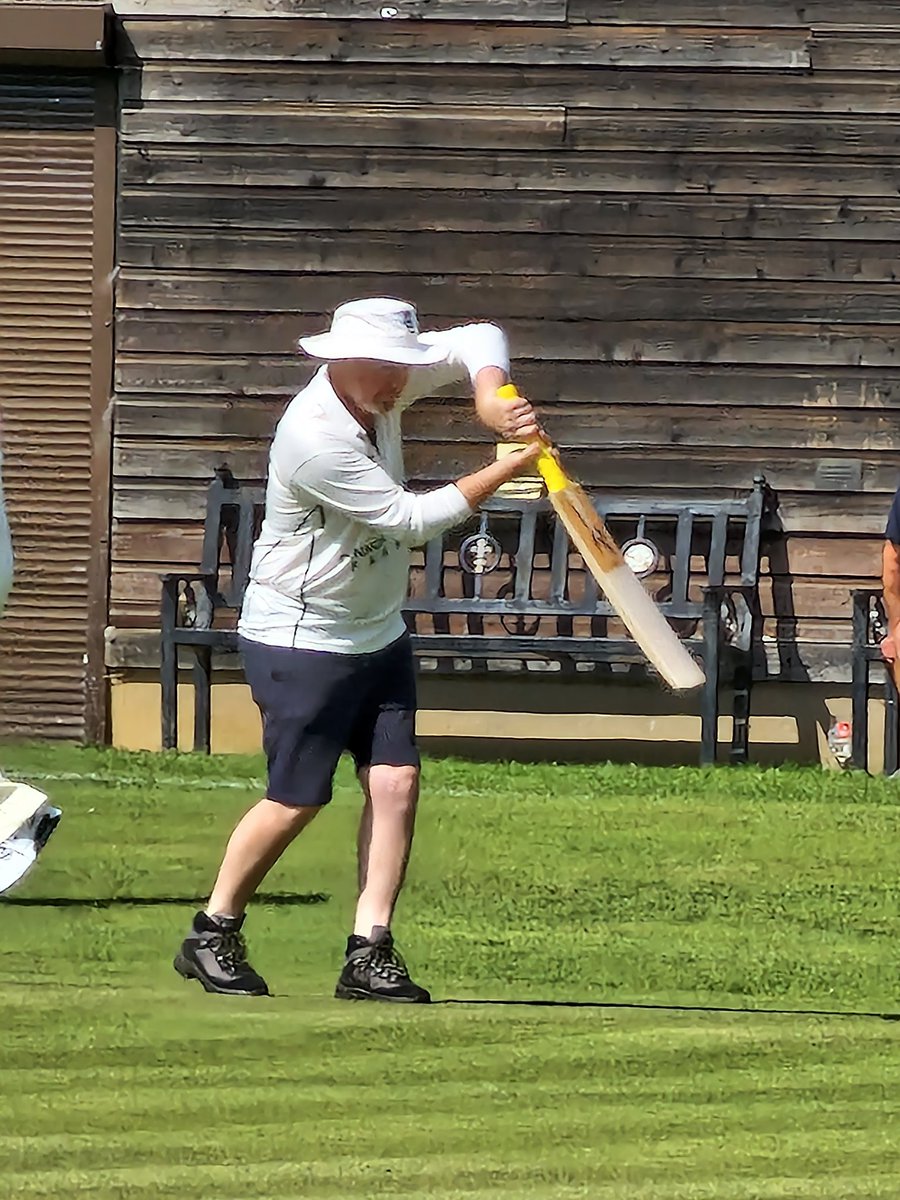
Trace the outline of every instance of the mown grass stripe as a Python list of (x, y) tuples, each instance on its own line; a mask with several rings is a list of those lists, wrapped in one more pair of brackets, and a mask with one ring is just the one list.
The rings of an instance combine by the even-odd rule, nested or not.
[[(261, 777), (259, 758), (204, 760), (27, 747), (10, 752), (8, 770), (98, 776), (54, 781), (66, 818), (17, 904), (0, 905), (5, 982), (0, 985), (0, 1194), (51, 1199), (88, 1196), (95, 1200), (277, 1200), (398, 1197), (413, 1200), (573, 1200), (897, 1200), (900, 1155), (893, 1138), (894, 1097), (900, 1093), (900, 1025), (843, 1017), (459, 1004), (411, 1011), (340, 1005), (330, 997), (353, 907), (353, 835), (359, 805), (345, 765), (334, 803), (266, 882), (273, 902), (253, 908), (247, 926), (253, 957), (279, 994), (271, 1003), (221, 1000), (182, 983), (171, 970), (171, 956), (215, 869), (227, 831)], [(428, 763), (416, 852), (397, 922), (398, 937), (415, 970), (443, 997), (851, 1010), (898, 1005), (900, 922), (893, 866), (883, 850), (900, 836), (898, 789), (815, 771), (714, 772), (447, 763)]]

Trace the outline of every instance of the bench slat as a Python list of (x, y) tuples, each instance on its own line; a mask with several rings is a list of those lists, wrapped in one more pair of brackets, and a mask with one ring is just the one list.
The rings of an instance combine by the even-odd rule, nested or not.
[(534, 547), (537, 517), (536, 511), (532, 508), (523, 512), (520, 525), (518, 546), (515, 559), (515, 575), (514, 598), (517, 606), (526, 603), (531, 595)]
[(728, 516), (727, 512), (720, 512), (713, 520), (707, 569), (708, 578), (711, 586), (721, 586), (724, 582), (726, 549), (728, 525)]
[(687, 599), (690, 569), (694, 516), (690, 510), (683, 510), (677, 517), (675, 553), (672, 571), (672, 587), (673, 603), (680, 607)]

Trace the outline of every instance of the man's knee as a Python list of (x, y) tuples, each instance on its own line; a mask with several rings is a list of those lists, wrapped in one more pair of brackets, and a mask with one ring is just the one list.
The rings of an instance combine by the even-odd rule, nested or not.
[(259, 802), (258, 808), (264, 810), (269, 820), (275, 822), (285, 830), (298, 832), (308, 824), (321, 810), (322, 805), (303, 805), (290, 803), (268, 797)]
[(378, 765), (368, 768), (368, 790), (373, 802), (399, 808), (414, 807), (418, 799), (419, 785), (419, 768), (412, 766), (397, 766)]

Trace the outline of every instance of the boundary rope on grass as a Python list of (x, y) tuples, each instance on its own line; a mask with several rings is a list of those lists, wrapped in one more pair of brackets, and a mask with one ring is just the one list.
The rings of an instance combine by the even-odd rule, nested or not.
[(223, 788), (257, 790), (266, 786), (263, 778), (233, 779), (220, 780), (186, 777), (158, 776), (152, 777), (94, 772), (81, 773), (77, 772), (28, 772), (27, 777), (23, 777), (19, 782), (86, 782), (138, 786), (165, 786), (194, 788), (200, 790), (213, 790)]

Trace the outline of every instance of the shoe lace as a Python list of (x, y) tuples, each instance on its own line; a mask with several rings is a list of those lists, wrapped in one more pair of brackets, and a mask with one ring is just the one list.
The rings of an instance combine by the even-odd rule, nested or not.
[(375, 943), (372, 948), (369, 961), (371, 971), (380, 977), (392, 981), (409, 979), (408, 969), (401, 955), (394, 947), (392, 942)]
[(215, 935), (210, 944), (210, 948), (218, 964), (222, 967), (233, 972), (249, 967), (246, 944), (243, 937), (238, 931), (227, 930)]

